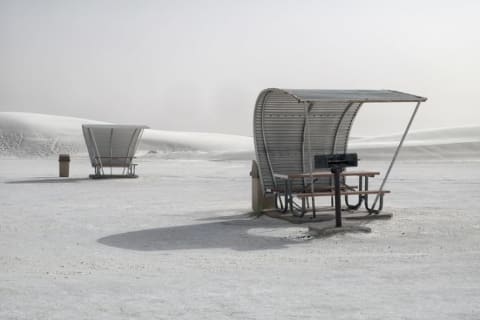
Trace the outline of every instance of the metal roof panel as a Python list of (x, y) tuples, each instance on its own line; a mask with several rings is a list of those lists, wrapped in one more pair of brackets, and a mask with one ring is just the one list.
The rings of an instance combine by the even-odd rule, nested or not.
[(340, 90), (296, 89), (266, 89), (269, 90), (280, 90), (295, 97), (300, 102), (423, 102), (427, 100), (427, 98), (415, 95), (392, 90)]

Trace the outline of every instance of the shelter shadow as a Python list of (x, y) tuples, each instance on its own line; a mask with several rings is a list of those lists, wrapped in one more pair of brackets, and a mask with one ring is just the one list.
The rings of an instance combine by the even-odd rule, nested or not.
[(131, 250), (146, 251), (179, 250), (198, 249), (229, 248), (234, 250), (243, 251), (273, 249), (281, 249), (291, 244), (297, 244), (300, 242), (285, 238), (262, 236), (247, 233), (249, 230), (256, 227), (283, 228), (290, 226), (288, 223), (269, 221), (268, 225), (256, 219), (236, 220), (206, 223), (141, 230), (111, 235), (98, 239), (99, 243), (109, 246)]

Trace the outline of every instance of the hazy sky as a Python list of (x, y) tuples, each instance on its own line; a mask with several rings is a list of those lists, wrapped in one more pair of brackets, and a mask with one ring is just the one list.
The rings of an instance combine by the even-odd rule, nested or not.
[[(320, 1), (226, 1), (130, 1), (112, 0), (44, 1), (0, 0), (0, 111), (23, 111), (73, 116), (114, 122), (147, 124), (156, 129), (218, 132), (251, 135), (254, 103), (259, 92), (266, 87), (295, 88), (358, 89), (394, 89), (428, 97), (429, 101), (422, 105), (414, 129), (469, 125), (480, 125), (478, 92), (480, 87), (480, 1)], [(355, 134), (374, 134), (401, 130), (412, 107), (400, 105), (366, 105), (355, 124)]]

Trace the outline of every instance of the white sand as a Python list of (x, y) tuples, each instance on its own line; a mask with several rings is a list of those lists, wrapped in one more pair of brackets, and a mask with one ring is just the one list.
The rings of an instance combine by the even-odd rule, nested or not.
[[(74, 155), (72, 159), (72, 178), (58, 183), (56, 159), (0, 159), (0, 319), (477, 319), (480, 312), (480, 173), (480, 161), (402, 161), (394, 170), (387, 186), (393, 193), (387, 196), (385, 211), (395, 214), (392, 220), (370, 222), (373, 233), (337, 235), (329, 238), (310, 239), (305, 225), (293, 225), (266, 217), (252, 218), (247, 214), (250, 210), (250, 161), (165, 160), (147, 157), (139, 159), (139, 179), (94, 181), (86, 179), (91, 170), (86, 157)], [(385, 171), (386, 161), (361, 161), (363, 168)]]

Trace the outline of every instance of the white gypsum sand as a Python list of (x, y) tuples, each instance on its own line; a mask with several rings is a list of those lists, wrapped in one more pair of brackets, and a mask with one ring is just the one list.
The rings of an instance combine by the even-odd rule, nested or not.
[[(259, 218), (250, 217), (250, 160), (213, 161), (192, 158), (167, 160), (152, 156), (138, 158), (138, 179), (92, 181), (86, 178), (91, 171), (87, 157), (80, 153), (72, 155), (71, 179), (57, 180), (58, 164), (55, 157), (2, 158), (0, 181), (0, 319), (364, 319), (474, 319), (479, 314), (480, 286), (480, 230), (479, 159), (461, 160), (402, 160), (394, 169), (386, 187), (393, 192), (386, 196), (386, 212), (394, 213), (393, 220), (371, 222), (372, 233), (336, 235), (328, 238), (311, 239), (305, 225), (295, 225), (263, 216)], [(372, 161), (367, 159), (360, 162), (362, 168), (385, 172), (388, 161)], [(47, 130), (41, 134), (56, 136)], [(29, 130), (38, 130), (33, 123)]]

